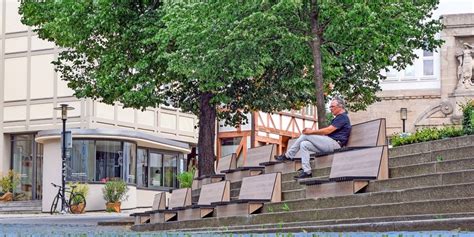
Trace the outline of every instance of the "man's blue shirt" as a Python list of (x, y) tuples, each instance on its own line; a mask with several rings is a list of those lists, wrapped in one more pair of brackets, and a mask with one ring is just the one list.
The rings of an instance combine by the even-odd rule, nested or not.
[(341, 146), (345, 146), (347, 144), (351, 130), (352, 127), (348, 116), (346, 112), (338, 115), (332, 120), (331, 125), (335, 127), (336, 129), (335, 131), (328, 135), (331, 138), (339, 142)]

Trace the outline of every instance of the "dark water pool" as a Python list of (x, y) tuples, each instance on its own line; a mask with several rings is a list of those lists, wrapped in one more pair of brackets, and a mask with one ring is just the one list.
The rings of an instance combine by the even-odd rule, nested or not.
[(199, 236), (203, 236), (256, 237), (284, 237), (288, 236), (303, 237), (470, 237), (474, 237), (474, 232), (440, 231), (406, 232), (358, 232), (336, 233), (312, 232), (314, 233), (282, 233), (260, 234), (218, 234), (202, 233), (196, 234), (169, 232), (171, 233), (159, 232), (135, 232), (123, 227), (111, 227), (84, 225), (75, 225), (63, 224), (59, 225), (29, 224), (0, 224), (0, 236), (13, 237), (27, 236), (36, 237), (54, 237), (71, 236), (90, 237), (94, 236), (129, 237), (174, 236), (178, 237)]

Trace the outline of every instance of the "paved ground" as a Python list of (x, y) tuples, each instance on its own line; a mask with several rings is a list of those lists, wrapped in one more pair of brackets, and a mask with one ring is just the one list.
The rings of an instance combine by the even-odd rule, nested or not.
[(0, 224), (57, 224), (80, 225), (97, 225), (97, 222), (102, 221), (119, 221), (129, 217), (129, 213), (111, 213), (100, 212), (96, 213), (87, 213), (79, 215), (66, 214), (64, 215), (34, 214), (16, 214), (0, 215)]

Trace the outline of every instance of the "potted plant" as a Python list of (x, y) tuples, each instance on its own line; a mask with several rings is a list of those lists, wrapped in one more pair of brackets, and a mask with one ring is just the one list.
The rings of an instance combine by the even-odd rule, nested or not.
[(194, 176), (194, 170), (196, 169), (191, 169), (190, 171), (186, 171), (181, 173), (177, 175), (177, 180), (178, 178), (180, 188), (191, 188)]
[(6, 176), (2, 177), (0, 180), (0, 186), (2, 190), (3, 194), (0, 198), (0, 201), (12, 201), (13, 199), (13, 194), (14, 190), (18, 185), (20, 182), (20, 175), (13, 171), (14, 170), (9, 170)]
[(118, 179), (114, 179), (106, 182), (104, 188), (102, 189), (104, 200), (105, 198), (106, 204), (106, 211), (120, 212), (121, 208), (121, 202), (126, 200), (129, 198), (128, 197), (127, 193), (129, 189), (125, 182), (122, 180)]
[(73, 190), (75, 195), (71, 195), (70, 198), (70, 207), (71, 213), (77, 214), (81, 214), (85, 212), (85, 207), (86, 203), (85, 202), (85, 198), (87, 197), (89, 190), (89, 188), (87, 184), (75, 183), (70, 182), (68, 185), (70, 187), (75, 186), (74, 190)]

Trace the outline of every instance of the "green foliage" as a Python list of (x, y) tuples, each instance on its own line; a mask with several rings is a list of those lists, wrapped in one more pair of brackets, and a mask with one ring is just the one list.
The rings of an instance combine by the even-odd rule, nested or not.
[(127, 193), (129, 189), (127, 185), (124, 180), (118, 179), (113, 179), (115, 180), (110, 180), (106, 182), (104, 187), (102, 189), (104, 201), (112, 203), (124, 201), (128, 199), (128, 197)]
[(0, 179), (0, 186), (2, 190), (2, 192), (11, 192), (13, 193), (16, 187), (19, 185), (20, 181), (20, 174), (19, 174), (12, 170), (10, 170), (6, 173), (8, 174), (4, 176)]
[(463, 130), (465, 134), (470, 135), (474, 134), (474, 101), (471, 100), (471, 101), (466, 102), (465, 104), (461, 104), (460, 106), (463, 112), (463, 117), (462, 124)]
[(436, 158), (437, 161), (440, 162), (444, 161), (444, 158), (442, 156), (438, 155)]
[(194, 168), (189, 171), (186, 171), (181, 173), (177, 175), (177, 178), (179, 182), (180, 188), (191, 188), (194, 176), (195, 169)]
[[(74, 191), (75, 194), (82, 194), (82, 196), (86, 199), (89, 192), (89, 187), (87, 183), (70, 182), (69, 181), (67, 185), (70, 189), (72, 187), (70, 186), (75, 186)], [(78, 204), (83, 201), (81, 198), (75, 196), (75, 200), (73, 197), (72, 204)]]
[(282, 210), (286, 212), (290, 211), (290, 208), (287, 203), (283, 203), (281, 207)]
[(425, 128), (418, 130), (412, 134), (397, 134), (393, 135), (391, 139), (391, 143), (393, 147), (410, 144), (415, 143), (437, 140), (445, 138), (461, 136), (464, 135), (463, 129), (457, 128), (453, 126), (441, 128), (440, 129), (436, 128)]

